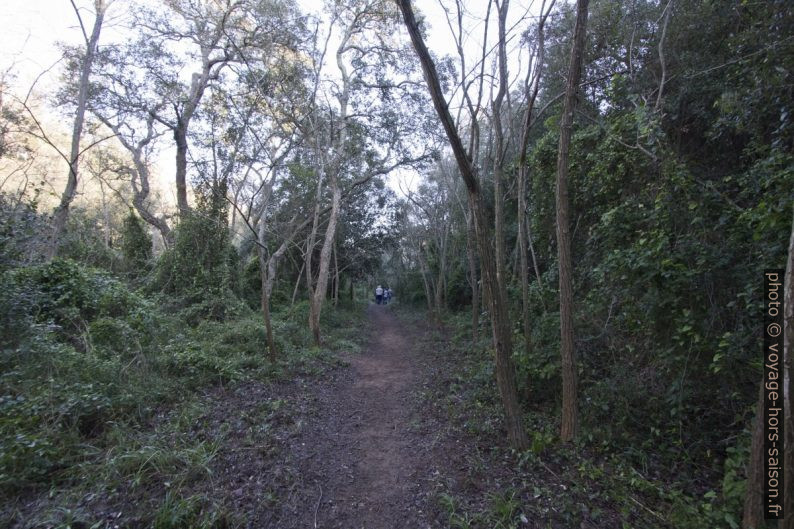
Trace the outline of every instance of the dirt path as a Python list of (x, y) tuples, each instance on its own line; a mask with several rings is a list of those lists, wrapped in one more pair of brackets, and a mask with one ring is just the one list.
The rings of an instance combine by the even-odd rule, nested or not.
[[(408, 333), (387, 307), (372, 305), (367, 310), (370, 336), (362, 352), (348, 355), (349, 373), (321, 395), (315, 422), (307, 424), (297, 449), (304, 500), (298, 510), (295, 527), (362, 529), (399, 528), (423, 528), (431, 526), (427, 513), (428, 483), (432, 445), (415, 419), (418, 405), (414, 392), (422, 376), (418, 354)], [(309, 489), (314, 491), (314, 503), (305, 505)]]

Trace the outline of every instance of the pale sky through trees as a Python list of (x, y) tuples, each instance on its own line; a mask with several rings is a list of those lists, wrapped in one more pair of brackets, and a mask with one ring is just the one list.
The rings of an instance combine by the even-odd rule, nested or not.
[[(0, 36), (0, 72), (12, 71), (16, 78), (14, 85), (21, 93), (25, 93), (36, 78), (45, 70), (56, 64), (61, 55), (58, 49), (58, 42), (78, 46), (83, 40), (70, 0), (3, 0), (0, 4), (0, 23), (4, 29)], [(418, 4), (429, 26), (427, 44), (437, 57), (450, 56), (458, 67), (457, 53), (443, 9), (448, 9), (450, 20), (455, 23), (455, 2), (448, 0), (434, 0)], [(520, 79), (526, 61), (519, 48), (520, 33), (532, 23), (531, 19), (521, 22), (522, 18), (533, 16), (540, 6), (540, 0), (522, 0), (511, 3), (507, 28), (514, 28), (515, 35), (508, 44), (511, 80)], [(481, 54), (485, 2), (464, 1), (464, 29), (468, 36), (464, 42), (469, 70), (475, 66)], [(123, 40), (126, 32), (125, 23), (130, 0), (116, 0), (109, 10), (100, 41), (100, 47), (111, 42)], [(175, 201), (173, 186), (173, 148), (168, 142), (163, 147), (156, 165), (155, 173), (164, 198), (173, 205)], [(419, 175), (413, 170), (400, 169), (387, 176), (388, 185), (401, 195), (399, 181), (403, 188), (413, 189), (418, 182)], [(57, 84), (60, 71), (57, 65), (37, 81), (37, 92), (44, 97)], [(93, 17), (92, 1), (86, 0), (75, 0), (76, 5), (81, 9), (84, 24), (90, 27)], [(302, 11), (319, 16), (322, 11), (322, 2), (315, 0), (297, 0)], [(496, 18), (492, 12), (490, 21), (489, 48), (494, 45), (496, 33), (495, 28)], [(495, 53), (491, 50), (485, 72), (491, 69)], [(456, 104), (454, 98), (450, 105), (454, 111)]]

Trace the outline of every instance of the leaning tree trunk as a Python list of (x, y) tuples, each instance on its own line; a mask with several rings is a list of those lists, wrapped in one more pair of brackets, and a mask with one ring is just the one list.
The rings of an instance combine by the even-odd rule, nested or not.
[(327, 292), (328, 281), (332, 249), (334, 244), (336, 228), (341, 200), (341, 192), (336, 171), (333, 171), (329, 178), (332, 194), (332, 205), (320, 255), (318, 275), (310, 305), (310, 313), (309, 324), (315, 344), (321, 345), (320, 318), (322, 308)]
[(512, 352), (512, 331), (508, 308), (498, 282), (494, 258), (491, 246), (493, 233), (488, 228), (485, 220), (484, 207), (480, 186), (472, 161), (467, 155), (443, 94), (435, 66), (424, 41), (413, 11), (410, 0), (397, 0), (406, 26), (422, 67), (424, 75), (434, 106), (446, 133), (468, 192), (469, 206), (474, 218), (474, 224), (478, 249), (480, 255), (484, 292), (491, 314), (495, 351), (495, 362), (497, 383), (505, 413), (505, 420), (508, 437), (512, 446), (522, 450), (528, 447), (528, 439), (524, 429), (516, 391), (514, 366), (511, 358)]
[(563, 393), (562, 401), (561, 438), (564, 442), (570, 441), (576, 436), (578, 428), (577, 384), (576, 359), (574, 345), (571, 245), (569, 211), (570, 204), (568, 193), (569, 150), (574, 112), (581, 73), (587, 21), (589, 0), (577, 0), (577, 15), (562, 117), (557, 165), (556, 202), (557, 237), (559, 272), (561, 349)]
[(475, 228), (480, 256), (483, 281), (485, 289), (485, 297), (488, 301), (492, 322), (493, 341), (495, 350), (495, 371), (500, 395), (505, 412), (506, 428), (511, 445), (519, 449), (524, 449), (529, 445), (523, 425), (522, 415), (518, 399), (515, 369), (512, 359), (512, 328), (507, 301), (504, 290), (500, 287), (497, 275), (497, 266), (491, 248), (492, 235), (486, 226), (481, 194), (470, 193), (469, 198), (475, 212)]
[(95, 55), (103, 21), (108, 4), (105, 0), (95, 0), (96, 15), (91, 35), (86, 39), (86, 54), (82, 63), (79, 84), (77, 105), (72, 135), (67, 183), (58, 206), (54, 211), (51, 240), (46, 251), (48, 259), (52, 259), (57, 253), (58, 247), (66, 227), (70, 206), (74, 199), (77, 191), (80, 150), (80, 144), (87, 104), (90, 74)]

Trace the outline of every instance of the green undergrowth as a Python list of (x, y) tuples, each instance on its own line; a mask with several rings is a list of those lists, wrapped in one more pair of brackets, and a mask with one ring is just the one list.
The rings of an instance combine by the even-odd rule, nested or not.
[(452, 429), (469, 437), (473, 452), (468, 457), (463, 483), (451, 484), (439, 478), (436, 484), (436, 505), (450, 528), (518, 528), (527, 526), (556, 528), (579, 527), (699, 529), (703, 527), (736, 528), (740, 526), (741, 501), (744, 493), (743, 467), (748, 447), (729, 449), (722, 479), (700, 479), (698, 493), (693, 493), (691, 483), (698, 470), (683, 457), (666, 456), (661, 463), (637, 464), (659, 456), (651, 446), (630, 446), (619, 438), (611, 440), (605, 437), (604, 428), (587, 422), (587, 409), (581, 411), (585, 418), (579, 438), (575, 444), (561, 444), (558, 438), (559, 404), (539, 405), (532, 403), (533, 394), (527, 394), (525, 380), (519, 383), (531, 448), (520, 454), (507, 448), (501, 422), (502, 411), (496, 386), (489, 332), (485, 327), (478, 343), (472, 346), (469, 313), (446, 315), (442, 326), (425, 334), (423, 348), (441, 355), (450, 364), (448, 369), (439, 372), (435, 381), (424, 389), (423, 398), (434, 406)]
[[(340, 363), (333, 351), (356, 348), (353, 334), (345, 328), (361, 316), (359, 305), (324, 311), (325, 347), (310, 346), (306, 306), (298, 303), (292, 310), (274, 306), (273, 327), (277, 341), (278, 361), (269, 362), (261, 314), (240, 304), (239, 312), (222, 320), (198, 319), (192, 326), (185, 323), (194, 307), (187, 306), (180, 310), (165, 309), (161, 299), (136, 290), (106, 272), (81, 266), (73, 261), (57, 259), (48, 264), (8, 270), (0, 278), (0, 505), (0, 527), (113, 527), (113, 512), (106, 521), (80, 507), (101, 499), (109, 505), (125, 502), (124, 496), (144, 498), (141, 508), (118, 514), (131, 525), (153, 527), (229, 527), (237, 525), (234, 513), (208, 496), (190, 495), (191, 483), (211, 478), (210, 467), (224, 437), (224, 431), (200, 436), (201, 395), (218, 387), (233, 388), (249, 382), (267, 383), (299, 376), (315, 376)], [(272, 410), (263, 410), (263, 425)]]

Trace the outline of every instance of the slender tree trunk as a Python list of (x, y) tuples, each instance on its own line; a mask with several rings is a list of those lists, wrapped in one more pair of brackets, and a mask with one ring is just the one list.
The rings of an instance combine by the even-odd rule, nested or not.
[(560, 436), (563, 442), (571, 441), (576, 436), (578, 429), (577, 381), (576, 355), (574, 345), (573, 306), (571, 249), (569, 202), (568, 189), (569, 156), (574, 110), (576, 105), (577, 91), (581, 74), (587, 22), (589, 0), (577, 0), (577, 16), (561, 123), (557, 168), (556, 199), (556, 223), (559, 269), (562, 373), (563, 388), (561, 430)]
[(437, 320), (435, 313), (433, 301), (434, 297), (429, 278), (429, 272), (423, 256), (421, 254), (423, 250), (420, 243), (419, 253), (420, 251), (419, 259), (420, 269), (422, 276), (429, 316), (431, 321), (436, 322)]
[(531, 257), (538, 285), (539, 295), (542, 307), (544, 312), (546, 311), (545, 301), (544, 300), (543, 293), (544, 289), (542, 280), (532, 240), (532, 235), (529, 222), (529, 219), (527, 219), (526, 230), (527, 228), (527, 239)]
[(337, 256), (336, 244), (334, 242), (333, 251), (334, 268), (335, 272), (334, 274), (333, 293), (333, 306), (337, 308), (339, 296), (339, 283), (340, 277)]
[[(261, 306), (266, 332), (270, 361), (275, 363), (277, 354), (272, 327), (270, 309), (270, 282), (268, 276), (268, 263), (266, 258), (264, 249), (258, 246), (257, 251), (260, 268), (261, 290)], [(260, 226), (260, 237), (263, 230)]]
[(528, 447), (528, 439), (524, 429), (516, 391), (515, 372), (511, 357), (512, 353), (512, 333), (508, 308), (499, 284), (491, 244), (493, 235), (486, 225), (480, 186), (471, 160), (466, 153), (443, 94), (435, 66), (425, 44), (413, 12), (410, 0), (398, 0), (409, 35), (419, 58), (427, 85), (437, 113), (446, 133), (468, 191), (469, 205), (474, 217), (474, 224), (481, 265), (485, 294), (491, 314), (495, 351), (495, 365), (498, 385), (505, 414), (505, 423), (508, 437), (512, 446), (522, 450)]
[(784, 519), (780, 521), (779, 529), (794, 529), (794, 400), (791, 395), (792, 361), (791, 355), (794, 354), (794, 218), (790, 237), (784, 285), (784, 370), (783, 374), (784, 425), (784, 497), (783, 501)]
[[(527, 103), (521, 135), (518, 168), (518, 203), (517, 214), (520, 262), (520, 275), (522, 290), (522, 317), (525, 351), (528, 356), (531, 352), (532, 347), (531, 338), (531, 325), (529, 313), (529, 293), (528, 242), (532, 253), (533, 263), (537, 272), (537, 268), (527, 218), (527, 193), (529, 168), (527, 159), (530, 130), (533, 124), (533, 112), (539, 89), (544, 57), (545, 39), (544, 25), (546, 19), (555, 1), (552, 1), (548, 11), (544, 12), (545, 0), (542, 5), (537, 28), (537, 37), (538, 41), (532, 59), (534, 65), (534, 72), (529, 67), (525, 83)], [(537, 273), (539, 283), (540, 287), (540, 277)], [(528, 380), (528, 393), (530, 387)]]
[(519, 242), (518, 249), (520, 256), (520, 274), (522, 297), (522, 319), (524, 339), (524, 346), (525, 352), (528, 356), (532, 351), (531, 340), (531, 324), (529, 314), (529, 269), (527, 245), (528, 239), (526, 231), (526, 167), (519, 168), (518, 195), (518, 220)]
[(502, 186), (505, 153), (504, 142), (504, 134), (502, 122), (502, 104), (507, 92), (507, 85), (508, 81), (505, 32), (506, 18), (509, 6), (509, 0), (502, 0), (501, 6), (498, 3), (498, 52), (499, 86), (497, 94), (492, 105), (493, 120), (494, 152), (493, 180), (494, 186), (494, 229), (496, 272), (496, 279), (501, 298), (507, 301), (506, 290), (506, 264), (504, 233), (504, 215), (503, 208), (504, 200)]
[(104, 18), (109, 3), (105, 0), (95, 0), (95, 18), (91, 36), (86, 38), (86, 53), (82, 63), (79, 83), (77, 105), (73, 126), (67, 183), (58, 206), (54, 212), (52, 227), (52, 234), (46, 257), (50, 259), (54, 258), (66, 227), (70, 206), (75, 197), (78, 183), (80, 148), (80, 144), (87, 104), (90, 75)]
[(301, 264), (301, 268), (298, 274), (293, 291), (291, 299), (291, 307), (293, 307), (295, 303), (297, 296), (299, 285), (303, 276), (305, 265), (305, 261)]
[(103, 241), (106, 248), (110, 248), (111, 244), (110, 225), (110, 210), (105, 191), (104, 185), (100, 179), (101, 202), (103, 214)]
[(446, 270), (447, 248), (447, 234), (446, 231), (442, 236), (441, 244), (439, 246), (439, 268), (435, 285), (434, 297), (435, 313), (439, 316), (439, 320), (444, 311), (445, 305), (445, 288)]
[(476, 345), (479, 333), (479, 317), (480, 313), (479, 298), (479, 290), (477, 269), (476, 256), (476, 234), (474, 233), (473, 216), (470, 211), (466, 219), (467, 229), (467, 249), (466, 249), (469, 272), (469, 280), (472, 292), (471, 302), (472, 308), (472, 344)]
[(309, 324), (315, 345), (321, 345), (320, 318), (323, 302), (327, 294), (328, 281), (332, 247), (335, 239), (335, 234), (341, 200), (341, 191), (335, 169), (330, 176), (330, 182), (332, 194), (332, 204), (323, 244), (321, 249), (318, 273), (317, 279), (310, 305), (310, 313)]

